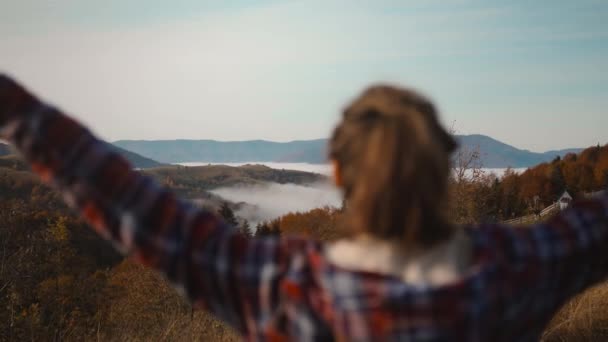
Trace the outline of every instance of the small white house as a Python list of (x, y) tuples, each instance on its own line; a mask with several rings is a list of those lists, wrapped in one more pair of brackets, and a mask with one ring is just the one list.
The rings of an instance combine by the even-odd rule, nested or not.
[(564, 209), (568, 208), (573, 200), (572, 196), (567, 192), (569, 191), (565, 191), (560, 197), (558, 200), (558, 203), (560, 210), (564, 210)]

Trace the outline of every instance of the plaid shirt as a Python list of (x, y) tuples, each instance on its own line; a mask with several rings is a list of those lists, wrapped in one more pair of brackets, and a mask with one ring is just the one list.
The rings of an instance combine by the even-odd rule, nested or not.
[(214, 214), (177, 199), (171, 192), (133, 170), (127, 162), (83, 127), (57, 110), (44, 104), (8, 78), (0, 76), (0, 137), (13, 143), (30, 162), (34, 171), (64, 194), (66, 201), (80, 212), (97, 232), (140, 262), (160, 271), (197, 306), (209, 310), (236, 328), (249, 340), (345, 340), (360, 341), (383, 340), (421, 341), (452, 340), (487, 341), (536, 341), (549, 319), (566, 300), (587, 287), (603, 279), (608, 271), (608, 197), (578, 202), (546, 223), (521, 229), (498, 225), (463, 227), (472, 240), (473, 264), (469, 271), (458, 281), (442, 286), (415, 286), (390, 276), (342, 269), (328, 262), (323, 243), (290, 237), (247, 239), (225, 225)]

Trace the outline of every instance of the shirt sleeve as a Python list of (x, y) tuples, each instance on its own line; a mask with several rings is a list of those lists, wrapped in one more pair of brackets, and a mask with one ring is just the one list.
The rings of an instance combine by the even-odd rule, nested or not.
[(573, 205), (545, 222), (530, 226), (517, 227), (503, 226), (491, 227), (492, 245), (500, 256), (505, 281), (501, 292), (513, 301), (527, 301), (531, 312), (552, 313), (566, 301), (583, 290), (605, 279), (608, 275), (608, 194), (597, 198), (575, 201)]
[(177, 199), (174, 194), (133, 169), (129, 163), (77, 122), (41, 101), (7, 77), (0, 76), (0, 139), (9, 140), (30, 163), (34, 172), (62, 193), (67, 203), (78, 211), (101, 236), (111, 241), (121, 251), (134, 257), (137, 261), (161, 271), (179, 290), (183, 290), (195, 305), (213, 312), (245, 334), (252, 334), (271, 317), (278, 304), (279, 282), (289, 267), (290, 257), (305, 241), (276, 238), (247, 239), (226, 225), (214, 214)]

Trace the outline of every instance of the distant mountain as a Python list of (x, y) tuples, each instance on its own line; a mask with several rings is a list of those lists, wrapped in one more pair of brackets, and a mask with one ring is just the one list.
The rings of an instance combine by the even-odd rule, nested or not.
[(120, 154), (130, 162), (134, 167), (142, 169), (153, 168), (162, 166), (167, 165), (133, 152), (124, 149), (114, 145), (109, 144), (116, 152)]
[(484, 135), (459, 135), (457, 138), (461, 146), (470, 149), (478, 149), (481, 155), (483, 166), (490, 168), (505, 168), (507, 167), (520, 168), (528, 167), (552, 160), (558, 156), (563, 156), (569, 153), (579, 153), (584, 149), (570, 149), (551, 151), (540, 153), (519, 149)]
[[(111, 148), (113, 148), (116, 152), (120, 154), (128, 160), (134, 167), (143, 169), (144, 168), (148, 168), (159, 167), (165, 165), (149, 158), (145, 157), (133, 152), (124, 149), (114, 145), (110, 144)], [(13, 152), (9, 145), (0, 143), (0, 156), (7, 156), (13, 154)]]
[(157, 141), (123, 140), (114, 142), (114, 145), (156, 160), (168, 163), (199, 162), (216, 162), (220, 163), (239, 162), (293, 162), (324, 163), (327, 139), (297, 141), (282, 143), (259, 140), (235, 142), (223, 142), (212, 140), (163, 140)]
[[(150, 158), (167, 163), (204, 162), (226, 163), (233, 162), (291, 162), (322, 163), (326, 162), (326, 151), (327, 139), (317, 139), (319, 140), (295, 141), (283, 143), (258, 140), (234, 142), (223, 142), (212, 140), (154, 140), (150, 141), (138, 140), (123, 140), (114, 142), (114, 145)], [(528, 167), (551, 160), (558, 156), (562, 156), (568, 153), (577, 153), (583, 149), (571, 149), (538, 153), (520, 149), (483, 135), (462, 135), (457, 137), (463, 147), (471, 149), (479, 149), (484, 167), (493, 168), (503, 168), (510, 167), (519, 168)]]

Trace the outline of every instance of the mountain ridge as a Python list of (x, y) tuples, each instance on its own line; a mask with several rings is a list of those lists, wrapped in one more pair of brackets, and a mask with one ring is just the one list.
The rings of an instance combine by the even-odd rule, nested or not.
[[(246, 162), (300, 162), (318, 164), (326, 162), (326, 147), (328, 139), (295, 140), (286, 142), (276, 142), (265, 140), (223, 141), (208, 139), (176, 139), (172, 140), (120, 140), (113, 142), (114, 145), (152, 159), (167, 163), (206, 162), (221, 163)], [(518, 168), (529, 167), (544, 162), (548, 162), (559, 156), (582, 151), (578, 148), (537, 152), (517, 148), (488, 136), (480, 134), (455, 136), (462, 146), (468, 149), (475, 149), (479, 150), (484, 168), (502, 168), (511, 167)]]
[[(113, 150), (120, 154), (132, 164), (136, 168), (142, 168), (140, 169), (160, 167), (167, 165), (133, 152), (112, 144), (108, 144)], [(0, 157), (9, 156), (15, 154), (10, 145), (4, 144), (4, 143), (0, 143)]]

